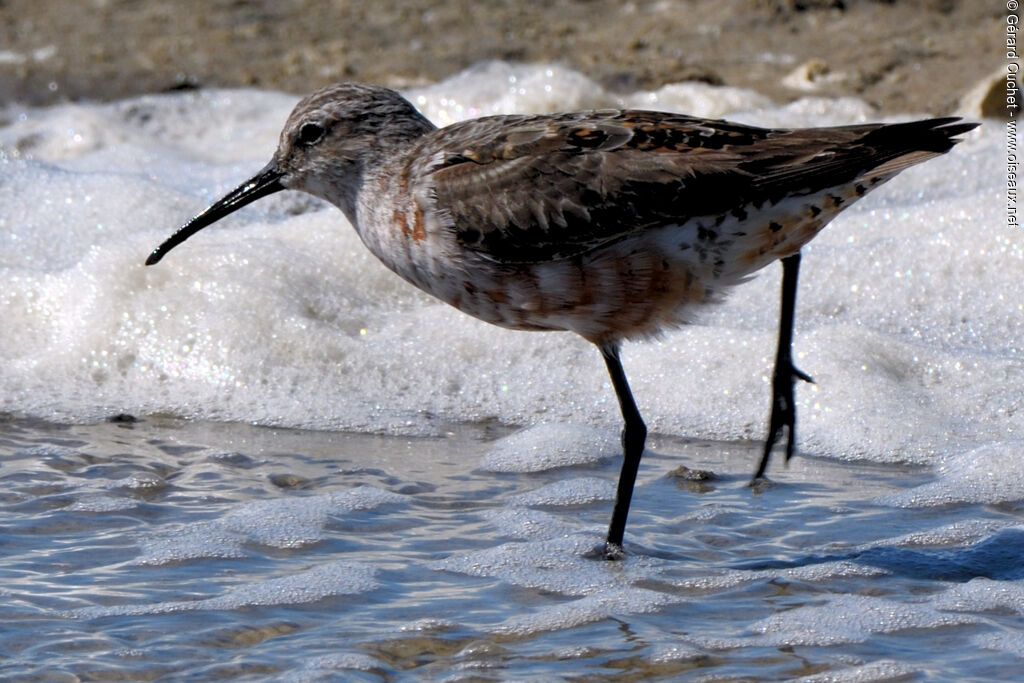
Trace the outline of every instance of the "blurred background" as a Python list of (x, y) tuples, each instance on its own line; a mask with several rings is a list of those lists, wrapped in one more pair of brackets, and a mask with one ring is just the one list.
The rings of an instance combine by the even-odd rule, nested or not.
[(540, 3), (487, 0), (178, 0), (172, 2), (137, 0), (84, 0), (72, 2), (0, 0), (0, 104), (44, 105), (63, 101), (115, 99), (138, 94), (207, 87), (255, 87), (302, 93), (336, 80), (357, 80), (402, 87), (436, 81), (481, 61), (559, 62), (581, 72), (613, 91), (628, 91), (688, 80), (755, 89), (781, 103), (806, 95), (855, 95), (887, 114), (906, 112), (941, 114), (956, 110), (969, 96), (979, 107), (989, 89), (993, 98), (981, 113), (998, 116), (1006, 6), (997, 0), (734, 0), (550, 0)]

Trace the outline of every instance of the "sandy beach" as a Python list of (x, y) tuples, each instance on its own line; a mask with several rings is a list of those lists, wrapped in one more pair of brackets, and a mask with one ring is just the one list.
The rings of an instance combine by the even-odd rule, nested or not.
[(561, 62), (612, 90), (653, 89), (670, 82), (696, 81), (754, 89), (781, 103), (807, 95), (860, 97), (884, 113), (950, 113), (968, 91), (991, 76), (1001, 57), (998, 40), (1005, 20), (1003, 3), (947, 0), (712, 0), (623, 2), (604, 0), (515, 3), (490, 0), (349, 2), (213, 2), (194, 0), (166, 3), (101, 0), (85, 3), (43, 3), (32, 0), (7, 0), (0, 11), (0, 101), (38, 105), (70, 100), (111, 100), (139, 94), (197, 87), (256, 87), (303, 93), (336, 80), (358, 80), (400, 87), (434, 82), (477, 63), (495, 59), (532, 63)]

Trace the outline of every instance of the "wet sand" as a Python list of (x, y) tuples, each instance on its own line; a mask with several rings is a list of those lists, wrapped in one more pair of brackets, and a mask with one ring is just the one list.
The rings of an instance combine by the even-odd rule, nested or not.
[(691, 80), (756, 89), (781, 103), (809, 94), (858, 96), (882, 112), (949, 113), (974, 86), (988, 79), (998, 66), (1005, 9), (1001, 3), (946, 0), (715, 0), (622, 2), (605, 0), (516, 3), (473, 0), (360, 3), (299, 0), (278, 3), (190, 0), (168, 3), (99, 0), (87, 3), (43, 3), (32, 0), (5, 0), (0, 6), (0, 103), (46, 104), (66, 100), (109, 100), (145, 93), (195, 87), (259, 87), (302, 93), (336, 80), (361, 80), (399, 87), (435, 81), (481, 61), (561, 62), (616, 92)]

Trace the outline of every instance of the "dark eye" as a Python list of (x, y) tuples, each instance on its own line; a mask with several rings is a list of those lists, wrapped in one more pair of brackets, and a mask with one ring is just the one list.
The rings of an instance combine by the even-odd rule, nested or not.
[(307, 122), (300, 127), (297, 139), (297, 143), (304, 146), (311, 146), (319, 142), (323, 137), (325, 133), (325, 129), (319, 123)]

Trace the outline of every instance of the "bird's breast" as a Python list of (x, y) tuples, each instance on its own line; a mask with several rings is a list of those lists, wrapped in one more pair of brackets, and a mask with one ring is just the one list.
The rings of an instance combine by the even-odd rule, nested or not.
[(655, 235), (640, 235), (583, 254), (537, 262), (501, 262), (485, 253), (468, 247), (456, 238), (463, 226), (454, 226), (443, 209), (411, 196), (399, 203), (367, 202), (358, 224), (362, 240), (384, 264), (415, 286), (464, 312), (489, 323), (512, 329), (573, 331), (595, 342), (652, 335), (665, 328), (680, 324), (689, 305), (702, 303), (715, 296), (715, 284), (709, 281), (710, 266), (695, 262), (699, 252), (682, 249), (672, 239), (655, 239)]

